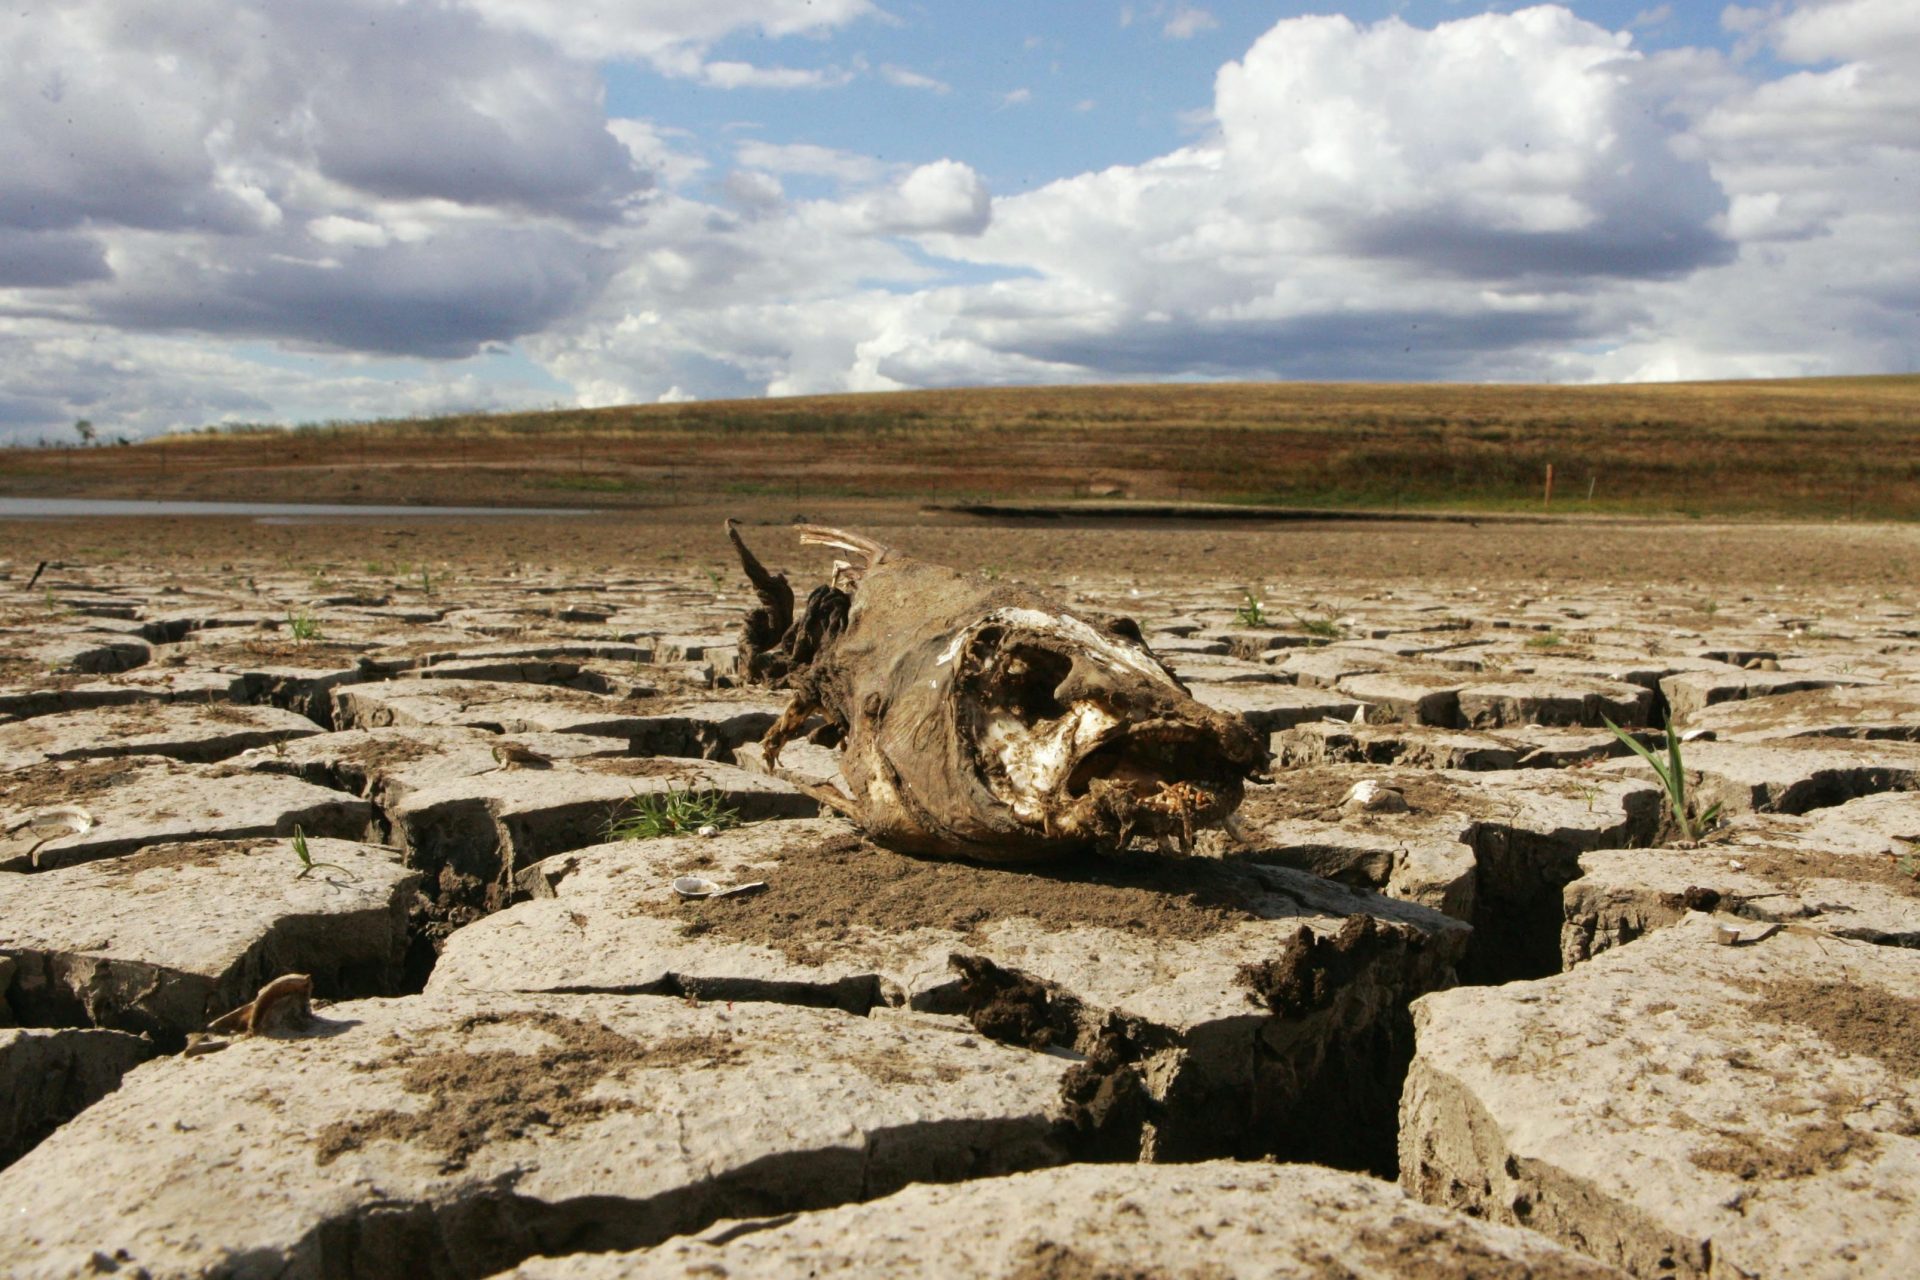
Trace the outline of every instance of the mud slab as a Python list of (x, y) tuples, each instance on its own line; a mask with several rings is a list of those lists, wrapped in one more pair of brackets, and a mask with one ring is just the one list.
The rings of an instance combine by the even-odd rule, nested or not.
[(1830, 687), (1741, 701), (1727, 702), (1705, 708), (1688, 720), (1688, 728), (1709, 731), (1727, 741), (1762, 741), (1785, 738), (1830, 737), (1901, 740), (1920, 743), (1920, 687), (1911, 684), (1867, 687)]
[(1920, 1161), (1920, 953), (1783, 931), (1742, 946), (1716, 945), (1714, 917), (1696, 914), (1557, 977), (1492, 989), (1461, 989), (1423, 998), (1414, 1005), (1419, 1045), (1402, 1104), (1401, 1184), (1422, 1199), (1499, 1222), (1531, 1227), (1641, 1276), (1905, 1277), (1911, 1273)]
[[(1558, 970), (1563, 887), (1580, 875), (1579, 856), (1589, 850), (1646, 843), (1658, 828), (1662, 793), (1644, 782), (1589, 770), (1472, 772), (1364, 765), (1327, 765), (1282, 771), (1271, 787), (1253, 788), (1244, 807), (1245, 845), (1235, 856), (1297, 868), (1427, 906), (1475, 926), (1462, 974), (1477, 982), (1539, 975)], [(1342, 806), (1353, 787), (1370, 781), (1400, 793), (1407, 805), (1401, 813)]]
[(86, 1271), (95, 1256), (150, 1277), (269, 1273), (361, 1277), (486, 1276), (535, 1254), (641, 1248), (727, 1218), (818, 1208), (889, 1193), (908, 1183), (1004, 1174), (1068, 1159), (1074, 1134), (1059, 1095), (1068, 1060), (1003, 1048), (967, 1031), (763, 1004), (695, 1007), (679, 999), (492, 996), (357, 1001), (321, 1009), (307, 1031), (285, 1038), (245, 1038), (212, 1055), (168, 1059), (130, 1073), (119, 1088), (0, 1175), (0, 1252), (15, 1277), (63, 1277)]
[(302, 866), (289, 840), (213, 841), (151, 845), (130, 856), (27, 875), (0, 876), (0, 951), (15, 967), (0, 995), (23, 1025), (98, 1026), (145, 1034), (169, 1049), (211, 1019), (246, 1002), (265, 981), (291, 971), (310, 975), (321, 997), (392, 994), (399, 990), (407, 944), (407, 911), (418, 880), (389, 849), (318, 837), (307, 841), (312, 867)]
[(815, 816), (818, 801), (778, 778), (696, 758), (591, 755), (553, 759), (543, 767), (508, 767), (471, 749), (398, 766), (374, 792), (396, 843), (410, 864), (436, 876), (450, 874), (492, 885), (546, 857), (605, 841), (613, 824), (675, 794), (693, 793), (708, 797), (739, 821)]
[(1519, 726), (1500, 731), (1452, 730), (1428, 726), (1397, 724), (1370, 724), (1308, 723), (1272, 736), (1271, 747), (1279, 767), (1358, 763), (1481, 772), (1528, 768), (1564, 768), (1630, 753), (1629, 749), (1608, 731), (1566, 727)]
[(1835, 687), (1872, 685), (1878, 682), (1833, 671), (1821, 672), (1803, 672), (1731, 670), (1727, 672), (1690, 671), (1663, 678), (1661, 687), (1676, 722), (1691, 725), (1690, 717), (1714, 705), (1727, 702), (1784, 695), (1803, 691)]
[[(1761, 742), (1696, 741), (1684, 745), (1683, 765), (1696, 779), (1689, 788), (1694, 803), (1701, 812), (1717, 804), (1725, 817), (1754, 812), (1800, 814), (1879, 792), (1920, 789), (1920, 742), (1859, 740), (1818, 736)], [(1643, 761), (1629, 757), (1600, 765), (1597, 772), (1652, 780), (1654, 771)]]
[(1680, 920), (1691, 909), (1709, 909), (1758, 921), (1808, 926), (1830, 936), (1886, 945), (1920, 947), (1920, 792), (1895, 792), (1870, 796), (1806, 815), (1749, 815), (1737, 820), (1698, 848), (1601, 851), (1581, 855), (1582, 877), (1566, 886), (1562, 962), (1568, 969), (1608, 949)]
[(1653, 703), (1652, 693), (1638, 685), (1577, 676), (1469, 677), (1408, 667), (1340, 677), (1338, 690), (1365, 704), (1368, 724), (1402, 723), (1446, 728), (1491, 730), (1522, 726), (1602, 726), (1607, 719), (1627, 727), (1646, 725)]
[(59, 1127), (116, 1088), (125, 1072), (155, 1055), (155, 1045), (141, 1037), (117, 1031), (90, 1029), (0, 1028), (0, 1169), (13, 1162)]
[(242, 681), (233, 675), (217, 672), (143, 668), (125, 674), (94, 680), (46, 676), (32, 684), (0, 688), (0, 723), (70, 711), (178, 701), (202, 704), (246, 701)]
[(12, 773), (1, 818), (9, 829), (46, 807), (78, 806), (90, 816), (92, 826), (42, 841), (28, 826), (0, 838), (0, 872), (29, 872), (122, 856), (153, 844), (196, 840), (291, 836), (297, 825), (310, 837), (364, 838), (373, 816), (366, 801), (290, 778), (255, 775), (217, 765), (188, 765), (162, 757), (138, 756), (32, 766)]
[(151, 755), (202, 763), (222, 760), (255, 747), (320, 734), (321, 727), (304, 716), (273, 707), (172, 702), (63, 712), (0, 726), (0, 770), (9, 771), (52, 761)]
[(786, 697), (758, 692), (675, 698), (613, 698), (563, 686), (530, 687), (517, 682), (418, 678), (345, 686), (334, 691), (333, 724), (343, 729), (397, 726), (466, 727), (497, 733), (570, 733), (624, 740), (633, 753), (728, 759), (735, 748), (759, 737), (786, 706)]
[[(1202, 859), (1106, 861), (1033, 869), (979, 867), (900, 856), (863, 842), (839, 820), (763, 824), (707, 839), (652, 840), (578, 850), (535, 868), (553, 899), (518, 904), (454, 934), (431, 979), (429, 991), (642, 992), (836, 1006), (862, 1014), (883, 1005), (970, 1016), (985, 1033), (1034, 1049), (1057, 1047), (1095, 1058), (1118, 1053), (1152, 1104), (1132, 1154), (1175, 1160), (1211, 1153), (1305, 1152), (1349, 1164), (1386, 1163), (1384, 1136), (1348, 1119), (1326, 1125), (1326, 1113), (1362, 1114), (1364, 1096), (1398, 1090), (1401, 1027), (1394, 1012), (1415, 992), (1450, 983), (1468, 930), (1434, 913), (1286, 870)], [(671, 883), (685, 873), (764, 890), (705, 901), (679, 898)]]
[(729, 1224), (643, 1252), (532, 1261), (512, 1273), (519, 1280), (676, 1280), (702, 1275), (734, 1278), (967, 1276), (979, 1280), (1035, 1280), (1039, 1277), (1239, 1277), (1243, 1280), (1290, 1280), (1311, 1276), (1398, 1280), (1411, 1276), (1599, 1280), (1621, 1274), (1528, 1232), (1494, 1226), (1412, 1201), (1387, 1183), (1312, 1166), (1213, 1162), (1179, 1166), (1071, 1166), (949, 1186), (915, 1186), (875, 1202), (801, 1215), (792, 1221)]
[(1216, 710), (1241, 716), (1256, 733), (1268, 734), (1306, 722), (1325, 718), (1350, 719), (1361, 706), (1355, 700), (1322, 690), (1302, 688), (1289, 684), (1247, 683), (1219, 683), (1192, 681), (1189, 686), (1195, 699)]

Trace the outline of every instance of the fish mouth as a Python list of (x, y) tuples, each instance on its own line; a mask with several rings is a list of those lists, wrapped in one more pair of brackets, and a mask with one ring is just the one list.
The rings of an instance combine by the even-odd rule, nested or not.
[(1139, 836), (1174, 843), (1189, 853), (1200, 830), (1225, 823), (1243, 800), (1245, 779), (1267, 763), (1264, 751), (1242, 723), (1196, 703), (1148, 651), (1066, 615), (1066, 627), (982, 625), (966, 644), (957, 678), (964, 738), (986, 788), (1022, 825), (1053, 839), (1123, 848)]

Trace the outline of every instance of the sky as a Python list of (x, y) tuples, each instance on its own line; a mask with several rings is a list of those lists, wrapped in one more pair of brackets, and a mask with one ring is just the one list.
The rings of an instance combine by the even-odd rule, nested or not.
[(1583, 383), (1920, 371), (1920, 4), (1913, 0), (1766, 0), (1734, 5), (1598, 0), (1534, 7), (1452, 0), (1351, 3), (1005, 3), (995, 0), (7, 0), (0, 41), (0, 443), (69, 439), (83, 417), (107, 440), (237, 421), (290, 422), (925, 387), (1185, 380), (1356, 379)]

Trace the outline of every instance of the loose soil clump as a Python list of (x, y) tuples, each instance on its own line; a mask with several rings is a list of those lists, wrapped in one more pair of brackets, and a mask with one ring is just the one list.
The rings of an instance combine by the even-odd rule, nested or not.
[(428, 1100), (419, 1111), (381, 1111), (366, 1117), (328, 1124), (317, 1137), (316, 1162), (322, 1166), (379, 1138), (422, 1145), (441, 1154), (441, 1172), (464, 1170), (471, 1157), (490, 1142), (588, 1122), (629, 1105), (619, 1100), (590, 1096), (597, 1083), (610, 1076), (623, 1079), (630, 1069), (726, 1065), (743, 1056), (730, 1035), (679, 1036), (646, 1045), (601, 1026), (541, 1011), (471, 1016), (451, 1030), (460, 1036), (486, 1026), (521, 1023), (552, 1037), (554, 1044), (531, 1052), (403, 1049), (392, 1060), (366, 1068), (405, 1063), (401, 1087)]
[(1849, 983), (1798, 979), (1777, 981), (1758, 987), (1761, 998), (1750, 1007), (1753, 1016), (1769, 1021), (1805, 1027), (1842, 1052), (1873, 1057), (1899, 1076), (1920, 1079), (1920, 998), (1891, 996)]
[(124, 758), (85, 761), (68, 766), (52, 763), (33, 765), (5, 775), (7, 781), (5, 796), (8, 808), (25, 812), (45, 807), (79, 803), (90, 797), (106, 794), (134, 775)]
[[(1537, 1252), (1523, 1259), (1495, 1252), (1459, 1231), (1420, 1225), (1410, 1220), (1400, 1220), (1390, 1232), (1369, 1228), (1360, 1232), (1355, 1243), (1386, 1273), (1408, 1280), (1606, 1280), (1619, 1274), (1612, 1268), (1570, 1256)], [(1329, 1277), (1351, 1274), (1345, 1269), (1330, 1265), (1325, 1274)]]
[(1401, 950), (1418, 942), (1368, 915), (1350, 915), (1337, 933), (1323, 937), (1302, 925), (1287, 952), (1282, 957), (1240, 967), (1239, 978), (1253, 1002), (1263, 1005), (1280, 1018), (1301, 1017), (1327, 1007), (1385, 952)]
[(1176, 1274), (1159, 1267), (1138, 1267), (1122, 1263), (1109, 1263), (1068, 1246), (1051, 1241), (1042, 1240), (1034, 1243), (1016, 1268), (1008, 1274), (1007, 1280), (1227, 1280), (1228, 1271), (1210, 1266), (1200, 1270), (1188, 1269)]
[(1694, 1152), (1689, 1157), (1693, 1164), (1708, 1171), (1731, 1174), (1747, 1182), (1805, 1178), (1841, 1167), (1854, 1158), (1870, 1155), (1879, 1147), (1874, 1135), (1830, 1118), (1798, 1129), (1788, 1147), (1761, 1142), (1746, 1134), (1728, 1135), (1734, 1139), (1725, 1145)]
[[(117, 878), (132, 876), (147, 870), (188, 866), (209, 867), (217, 866), (225, 857), (250, 855), (257, 846), (214, 840), (204, 840), (150, 847), (123, 857), (102, 860), (96, 864), (102, 874)], [(287, 844), (290, 867), (293, 859), (291, 844)]]
[(1251, 894), (1245, 874), (1203, 859), (1111, 859), (1096, 864), (1062, 863), (1036, 868), (989, 867), (892, 853), (853, 837), (845, 837), (780, 863), (764, 891), (715, 899), (640, 904), (639, 909), (682, 919), (690, 933), (709, 933), (771, 947), (797, 963), (816, 964), (860, 942), (862, 933), (898, 934), (916, 929), (947, 929), (970, 936), (986, 922), (1023, 917), (1052, 932), (1087, 926), (1114, 929), (1155, 939), (1193, 941), (1260, 917), (1242, 904)]
[(960, 976), (960, 990), (964, 1015), (985, 1036), (998, 1042), (1035, 1050), (1046, 1049), (1053, 1041), (1054, 1033), (1051, 1000), (1044, 985), (1026, 975), (1004, 969), (985, 957), (954, 954), (948, 963)]

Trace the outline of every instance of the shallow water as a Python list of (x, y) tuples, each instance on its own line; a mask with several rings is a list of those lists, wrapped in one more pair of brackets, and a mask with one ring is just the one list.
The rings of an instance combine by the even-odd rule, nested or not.
[(249, 517), (272, 523), (345, 519), (410, 517), (431, 518), (454, 517), (468, 518), (588, 515), (591, 511), (578, 508), (429, 506), (417, 505), (369, 505), (8, 497), (0, 497), (0, 519), (177, 516)]

